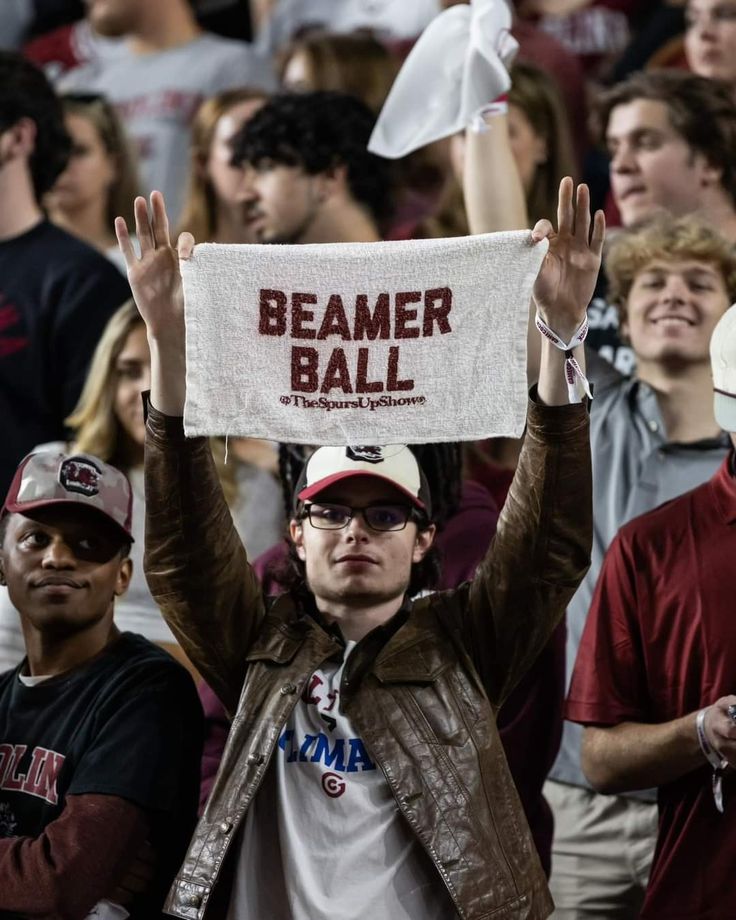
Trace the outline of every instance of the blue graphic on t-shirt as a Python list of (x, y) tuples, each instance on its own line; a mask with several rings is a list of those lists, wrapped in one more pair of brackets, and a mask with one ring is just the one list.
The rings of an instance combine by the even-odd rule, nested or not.
[(294, 729), (285, 729), (279, 740), (279, 747), (286, 753), (286, 763), (302, 762), (321, 763), (335, 771), (351, 773), (361, 771), (375, 770), (376, 766), (371, 760), (361, 738), (331, 739), (323, 733), (313, 734), (306, 733), (302, 739), (296, 738)]

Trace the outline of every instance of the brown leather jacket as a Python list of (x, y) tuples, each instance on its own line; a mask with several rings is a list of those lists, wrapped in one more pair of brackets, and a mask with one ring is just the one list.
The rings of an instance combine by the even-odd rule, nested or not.
[[(587, 410), (582, 405), (547, 408), (530, 402), (525, 446), (494, 540), (474, 580), (453, 591), (434, 594), (406, 605), (399, 627), (367, 635), (354, 649), (342, 687), (342, 705), (382, 772), (411, 831), (432, 860), (462, 920), (536, 920), (550, 915), (552, 902), (502, 750), (494, 718), (499, 707), (547, 641), (588, 567), (592, 534), (591, 481)], [(171, 915), (192, 920), (220, 916), (212, 897), (224, 860), (267, 769), (286, 720), (314, 670), (336, 653), (338, 640), (286, 594), (272, 605), (264, 598), (231, 521), (205, 439), (185, 439), (180, 421), (149, 409), (146, 448), (146, 572), (151, 591), (190, 659), (235, 717), (215, 785), (165, 908)]]

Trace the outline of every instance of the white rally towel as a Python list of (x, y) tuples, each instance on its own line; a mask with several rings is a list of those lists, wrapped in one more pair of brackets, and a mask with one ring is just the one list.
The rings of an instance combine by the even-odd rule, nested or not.
[(532, 244), (528, 230), (458, 238), (392, 242), (292, 245), (197, 245), (190, 259), (181, 263), (185, 291), (187, 388), (184, 422), (186, 435), (248, 436), (317, 445), (412, 443), (478, 439), (493, 436), (519, 437), (523, 431), (526, 407), (526, 337), (531, 291), (548, 243)]

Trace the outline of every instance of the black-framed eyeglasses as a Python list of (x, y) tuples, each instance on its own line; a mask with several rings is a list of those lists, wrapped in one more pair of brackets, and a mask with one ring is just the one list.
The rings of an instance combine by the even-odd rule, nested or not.
[(403, 530), (414, 515), (414, 509), (408, 505), (389, 503), (378, 503), (360, 507), (355, 507), (339, 504), (314, 502), (305, 504), (303, 512), (299, 515), (301, 519), (308, 518), (313, 527), (324, 530), (338, 530), (346, 528), (356, 513), (361, 513), (368, 528), (380, 532), (391, 532)]

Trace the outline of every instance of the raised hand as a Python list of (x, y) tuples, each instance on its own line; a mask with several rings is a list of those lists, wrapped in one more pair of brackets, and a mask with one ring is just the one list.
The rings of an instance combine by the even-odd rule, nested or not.
[(194, 245), (192, 234), (184, 233), (179, 239), (178, 252), (171, 246), (168, 220), (163, 197), (160, 192), (153, 191), (150, 197), (150, 216), (146, 200), (142, 197), (136, 198), (134, 204), (136, 233), (140, 246), (140, 259), (135, 253), (125, 220), (119, 216), (115, 221), (116, 235), (126, 263), (128, 278), (135, 301), (147, 327), (149, 338), (165, 338), (170, 342), (184, 342), (184, 297), (179, 265), (179, 258), (188, 258)]
[(549, 247), (533, 289), (533, 297), (542, 319), (566, 342), (582, 323), (595, 286), (600, 266), (605, 230), (605, 219), (602, 211), (596, 212), (591, 233), (590, 200), (588, 187), (583, 184), (579, 185), (575, 196), (573, 179), (566, 177), (560, 183), (558, 201), (558, 227), (557, 232), (549, 220), (539, 220), (532, 232), (532, 240), (538, 242), (545, 238), (549, 239)]
[(178, 240), (178, 251), (172, 247), (169, 235), (169, 226), (163, 196), (154, 190), (150, 199), (150, 217), (146, 200), (139, 196), (134, 202), (135, 224), (141, 252), (140, 258), (136, 256), (125, 221), (119, 217), (115, 221), (116, 234), (126, 262), (128, 277), (134, 299), (146, 325), (151, 352), (151, 401), (156, 408), (167, 415), (178, 416), (183, 415), (186, 393), (186, 382), (184, 303), (183, 287), (179, 267), (179, 259), (188, 259), (194, 246), (192, 234), (183, 233)]

